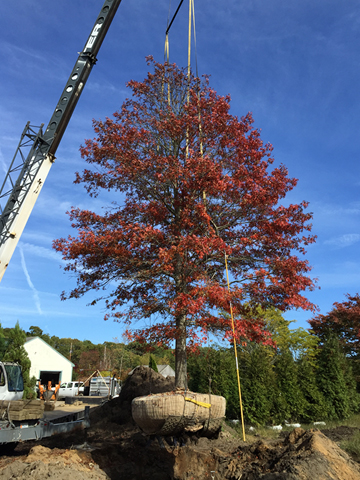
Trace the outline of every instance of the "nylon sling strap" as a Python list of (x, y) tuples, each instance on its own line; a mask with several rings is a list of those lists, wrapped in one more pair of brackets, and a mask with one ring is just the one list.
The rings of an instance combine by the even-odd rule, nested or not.
[(194, 399), (187, 397), (185, 397), (185, 401), (188, 401), (193, 403), (199, 406), (206, 408), (211, 408), (211, 404), (194, 400)]

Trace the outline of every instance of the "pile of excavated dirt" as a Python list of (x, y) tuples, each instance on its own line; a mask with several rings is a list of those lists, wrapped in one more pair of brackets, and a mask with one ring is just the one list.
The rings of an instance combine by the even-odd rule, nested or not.
[(233, 480), (241, 478), (241, 480), (253, 480), (257, 479), (268, 480), (308, 480), (312, 479), (323, 480), (360, 480), (360, 465), (355, 462), (331, 440), (318, 430), (312, 430), (306, 431), (300, 428), (295, 428), (285, 439), (273, 443), (269, 443), (261, 440), (252, 445), (240, 446), (232, 452), (230, 462), (227, 456), (218, 457), (218, 470), (219, 478)]
[[(0, 457), (0, 479), (20, 479), (81, 480), (85, 479), (160, 480), (239, 480), (314, 480), (360, 480), (360, 465), (354, 461), (329, 438), (318, 430), (307, 431), (296, 429), (281, 439), (268, 441), (258, 438), (252, 443), (244, 443), (236, 436), (231, 428), (225, 425), (218, 438), (210, 439), (189, 434), (176, 437), (159, 438), (146, 436), (131, 419), (131, 399), (151, 393), (160, 393), (174, 389), (173, 380), (165, 379), (147, 368), (139, 368), (125, 383), (120, 397), (112, 400), (91, 412), (91, 427), (87, 430), (52, 437), (36, 442), (27, 442), (18, 445), (13, 455)], [(342, 430), (338, 428), (326, 431), (339, 441)], [(346, 431), (347, 439), (352, 433), (345, 426)]]
[(51, 480), (115, 479), (130, 480), (202, 480), (207, 479), (220, 480), (360, 480), (360, 467), (332, 441), (318, 430), (306, 431), (297, 428), (284, 439), (271, 442), (260, 440), (252, 444), (245, 444), (223, 433), (215, 440), (191, 437), (176, 440), (169, 438), (151, 440), (140, 432), (122, 425), (118, 431), (106, 432), (102, 436), (97, 432), (89, 431), (84, 444), (70, 447), (66, 439), (63, 439), (63, 448), (36, 446), (26, 455), (0, 458), (0, 479), (8, 479), (15, 478), (20, 480), (49, 478)]
[(85, 452), (74, 450), (64, 450), (52, 449), (41, 446), (34, 446), (26, 457), (22, 457), (13, 461), (9, 459), (0, 459), (0, 479), (8, 480), (10, 479), (27, 480), (30, 478), (36, 480), (41, 480), (45, 479), (56, 480), (70, 479), (75, 480), (106, 480), (110, 478), (99, 467), (93, 460), (91, 456)]
[(121, 390), (119, 397), (115, 398), (108, 402), (101, 408), (91, 413), (91, 424), (96, 424), (99, 422), (111, 422), (119, 424), (123, 424), (132, 421), (131, 412), (131, 403), (134, 398), (147, 395), (173, 391), (175, 387), (174, 377), (164, 377), (150, 368), (142, 366), (135, 369), (132, 374), (128, 377)]

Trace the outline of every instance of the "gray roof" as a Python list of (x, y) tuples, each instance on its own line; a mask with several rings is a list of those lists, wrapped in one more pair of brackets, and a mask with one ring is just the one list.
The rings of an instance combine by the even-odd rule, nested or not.
[[(171, 366), (169, 365), (157, 365), (158, 371), (159, 373), (165, 377), (170, 376), (175, 376), (175, 372)], [(147, 365), (139, 365), (136, 367), (128, 373), (129, 376), (133, 374), (135, 369), (141, 366), (148, 368), (150, 367)]]

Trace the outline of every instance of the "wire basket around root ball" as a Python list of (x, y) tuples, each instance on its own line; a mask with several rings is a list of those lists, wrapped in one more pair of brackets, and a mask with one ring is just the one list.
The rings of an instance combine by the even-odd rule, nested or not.
[(146, 434), (173, 435), (185, 431), (194, 431), (202, 429), (211, 433), (220, 428), (221, 420), (225, 417), (226, 402), (225, 398), (220, 396), (200, 393), (188, 392), (171, 392), (140, 397), (133, 399), (132, 404), (132, 415), (134, 420), (137, 424)]

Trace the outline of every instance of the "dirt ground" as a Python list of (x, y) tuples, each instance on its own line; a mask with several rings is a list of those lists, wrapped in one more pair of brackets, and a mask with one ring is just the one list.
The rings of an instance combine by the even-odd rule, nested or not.
[(315, 430), (306, 431), (298, 428), (276, 440), (267, 441), (255, 436), (249, 437), (251, 441), (244, 442), (235, 435), (233, 430), (224, 424), (222, 431), (214, 438), (201, 437), (197, 434), (184, 434), (178, 437), (149, 437), (142, 433), (131, 419), (131, 399), (137, 396), (173, 390), (174, 386), (172, 380), (165, 380), (150, 369), (140, 368), (126, 383), (120, 396), (99, 407), (92, 409), (90, 416), (91, 424), (90, 429), (73, 432), (65, 436), (59, 435), (36, 442), (25, 442), (18, 445), (12, 454), (0, 456), (0, 479), (20, 479), (83, 480), (87, 479), (156, 480), (202, 480), (206, 479), (249, 480), (261, 479), (266, 480), (360, 480), (360, 464), (351, 459), (338, 445), (339, 441), (352, 437), (359, 429), (340, 427), (330, 430)]

